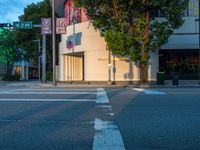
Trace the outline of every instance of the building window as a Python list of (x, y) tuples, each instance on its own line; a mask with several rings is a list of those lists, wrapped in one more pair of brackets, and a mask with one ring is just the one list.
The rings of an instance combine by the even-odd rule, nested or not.
[(199, 50), (195, 49), (191, 49), (185, 50), (179, 49), (181, 50), (160, 50), (159, 53), (159, 71), (164, 71), (166, 74), (166, 79), (172, 79), (172, 76), (174, 72), (178, 72), (179, 74), (180, 79), (184, 79), (184, 80), (188, 79), (192, 80), (193, 79), (198, 79), (198, 75), (199, 57)]

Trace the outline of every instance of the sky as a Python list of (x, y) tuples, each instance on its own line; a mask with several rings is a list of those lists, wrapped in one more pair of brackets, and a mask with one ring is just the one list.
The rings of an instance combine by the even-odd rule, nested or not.
[(0, 0), (0, 23), (12, 23), (14, 21), (18, 21), (18, 16), (22, 15), (23, 13), (24, 8), (28, 5), (32, 3), (36, 3), (41, 1), (43, 0)]

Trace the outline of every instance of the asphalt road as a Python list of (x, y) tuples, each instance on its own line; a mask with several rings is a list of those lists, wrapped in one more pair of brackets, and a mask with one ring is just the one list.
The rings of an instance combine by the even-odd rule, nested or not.
[(0, 86), (0, 150), (91, 150), (124, 150), (122, 149), (131, 150), (200, 150), (200, 89), (196, 88), (192, 89), (188, 89), (184, 88), (180, 89), (142, 89), (120, 88), (113, 89), (91, 88), (72, 89), (68, 88), (35, 88), (21, 86), (17, 87), (6, 87)]

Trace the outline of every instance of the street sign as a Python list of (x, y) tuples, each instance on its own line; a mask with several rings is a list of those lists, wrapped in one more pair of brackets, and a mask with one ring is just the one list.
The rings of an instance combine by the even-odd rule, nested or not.
[(66, 19), (64, 18), (57, 18), (56, 21), (56, 33), (59, 34), (66, 34)]
[(32, 21), (26, 21), (22, 22), (14, 22), (13, 25), (14, 29), (32, 29)]
[(41, 34), (51, 34), (52, 33), (51, 26), (51, 18), (41, 18)]
[(0, 23), (0, 27), (12, 27), (11, 23)]

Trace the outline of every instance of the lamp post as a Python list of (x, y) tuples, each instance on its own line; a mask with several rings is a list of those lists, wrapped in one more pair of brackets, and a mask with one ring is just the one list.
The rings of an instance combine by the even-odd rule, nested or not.
[(115, 85), (116, 84), (115, 80), (116, 82), (116, 64), (115, 59), (116, 61), (116, 56), (117, 55), (113, 54), (113, 80), (112, 84)]
[(55, 0), (51, 0), (52, 4), (52, 53), (53, 63), (52, 67), (53, 69), (53, 73), (52, 86), (56, 86), (57, 85), (56, 80), (56, 57), (55, 42), (56, 38), (55, 31)]

